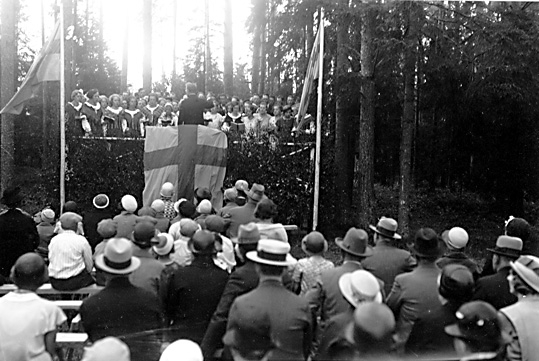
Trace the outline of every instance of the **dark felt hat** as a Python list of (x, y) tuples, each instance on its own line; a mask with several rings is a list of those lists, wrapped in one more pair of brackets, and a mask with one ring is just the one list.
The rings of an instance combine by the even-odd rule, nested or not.
[(430, 228), (420, 228), (416, 233), (414, 239), (414, 243), (412, 248), (416, 255), (423, 257), (439, 257), (442, 253), (441, 240), (434, 230)]
[(368, 246), (368, 234), (364, 230), (351, 227), (343, 238), (337, 238), (335, 241), (340, 248), (346, 252), (356, 256), (362, 256), (364, 257), (371, 256), (373, 252), (370, 246)]
[(17, 186), (11, 186), (13, 187), (9, 187), (4, 190), (2, 198), (0, 199), (0, 203), (2, 203), (8, 206), (10, 206), (18, 203), (24, 199), (24, 198), (21, 192), (21, 188)]

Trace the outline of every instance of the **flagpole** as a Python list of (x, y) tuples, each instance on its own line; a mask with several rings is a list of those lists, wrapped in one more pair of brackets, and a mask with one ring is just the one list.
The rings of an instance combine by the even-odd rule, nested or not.
[(320, 165), (322, 118), (322, 99), (323, 77), (323, 67), (324, 45), (324, 11), (321, 6), (320, 13), (320, 42), (318, 80), (317, 118), (316, 131), (315, 169), (314, 199), (313, 212), (313, 230), (316, 230), (318, 224), (319, 202), (320, 174)]
[(65, 47), (64, 41), (65, 37), (64, 32), (64, 14), (63, 1), (61, 0), (60, 3), (60, 208), (62, 212), (65, 201), (65, 131), (65, 65), (64, 61), (65, 57)]

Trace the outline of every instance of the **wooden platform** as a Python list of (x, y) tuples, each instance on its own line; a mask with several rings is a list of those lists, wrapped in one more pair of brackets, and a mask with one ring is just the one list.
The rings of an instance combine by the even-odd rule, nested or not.
[[(105, 287), (94, 285), (82, 288), (78, 290), (70, 291), (61, 291), (53, 289), (50, 283), (46, 283), (38, 289), (36, 293), (40, 295), (65, 294), (70, 294), (91, 295), (97, 293)], [(0, 287), (0, 296), (4, 295), (12, 291), (14, 291), (18, 288), (13, 284), (7, 284)]]

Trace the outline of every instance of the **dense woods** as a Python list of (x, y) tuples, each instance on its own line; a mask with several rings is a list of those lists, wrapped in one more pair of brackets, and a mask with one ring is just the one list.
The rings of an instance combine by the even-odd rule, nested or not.
[[(229, 29), (236, 2), (223, 1), (222, 18), (225, 32), (211, 41), (224, 41), (224, 65), (204, 56), (211, 54), (203, 37), (205, 27), (203, 23), (192, 34), (192, 46), (180, 70), (158, 81), (153, 78), (153, 88), (168, 85), (178, 94), (183, 95), (183, 83), (193, 81), (207, 91), (247, 97), (251, 94), (301, 95), (303, 80), (318, 25), (325, 24), (324, 106), (323, 177), (323, 202), (336, 212), (326, 216), (325, 223), (367, 225), (380, 216), (372, 207), (376, 198), (375, 184), (399, 191), (399, 223), (407, 236), (414, 196), (442, 189), (456, 193), (473, 192), (492, 203), (491, 211), (506, 215), (525, 215), (526, 206), (539, 197), (537, 135), (539, 114), (537, 103), (539, 66), (539, 4), (529, 2), (362, 2), (354, 0), (251, 0), (251, 14), (246, 26), (251, 36), (252, 61), (248, 64), (234, 63)], [(101, 35), (99, 6), (86, 1), (66, 0), (75, 23), (74, 38), (68, 41), (73, 59), (68, 89), (97, 87), (106, 94), (120, 91), (122, 70), (109, 57)], [(20, 152), (28, 148), (24, 142), (41, 138), (41, 103), (35, 102), (29, 115), (23, 114), (15, 120), (18, 131), (26, 129), (28, 137), (19, 137), (15, 149)], [(143, 0), (145, 10), (142, 24), (149, 39), (161, 36), (152, 31), (152, 17), (165, 10), (154, 1)], [(8, 64), (12, 51), (1, 52), (2, 105), (9, 99)], [(6, 184), (5, 163), (9, 118), (2, 115), (2, 184)], [(148, 54), (156, 45), (144, 47), (144, 87), (149, 87)], [(19, 45), (19, 82), (28, 65)], [(13, 30), (2, 16), (2, 41)], [(3, 15), (16, 1), (3, 0), (1, 10)], [(309, 113), (315, 114), (315, 97), (313, 93)], [(324, 22), (319, 17), (319, 8), (324, 7)], [(36, 125), (30, 133), (28, 123)]]

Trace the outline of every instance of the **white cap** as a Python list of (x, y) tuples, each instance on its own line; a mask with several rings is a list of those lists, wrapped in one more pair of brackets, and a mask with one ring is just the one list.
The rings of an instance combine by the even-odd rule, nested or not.
[(86, 348), (84, 354), (82, 361), (101, 361), (105, 360), (124, 361), (130, 361), (130, 352), (128, 347), (125, 343), (114, 337), (107, 337), (97, 341), (91, 346)]
[(180, 339), (167, 346), (161, 355), (159, 361), (176, 361), (181, 359), (183, 361), (203, 361), (204, 359), (202, 352), (198, 344), (190, 340), (184, 339)]
[(204, 199), (198, 204), (197, 208), (197, 212), (201, 214), (210, 214), (212, 209), (212, 205), (210, 201), (206, 199)]
[(123, 208), (124, 209), (129, 212), (134, 213), (138, 207), (138, 205), (136, 199), (131, 195), (124, 195), (121, 200), (121, 204)]
[(459, 249), (463, 248), (467, 245), (469, 238), (468, 234), (463, 228), (459, 227), (453, 227), (448, 231), (446, 242), (447, 242), (449, 246), (453, 247), (455, 249)]

